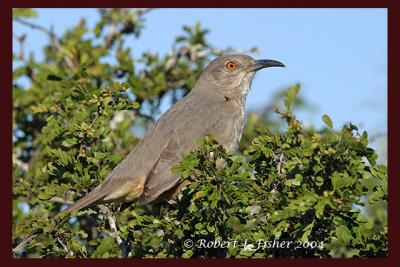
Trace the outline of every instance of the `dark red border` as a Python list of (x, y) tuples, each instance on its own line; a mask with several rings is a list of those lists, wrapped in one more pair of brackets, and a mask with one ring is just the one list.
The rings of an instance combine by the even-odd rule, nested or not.
[[(400, 201), (399, 180), (395, 175), (400, 173), (399, 154), (400, 133), (398, 123), (399, 89), (394, 86), (399, 84), (399, 75), (396, 65), (400, 63), (397, 49), (400, 45), (397, 38), (398, 28), (395, 23), (399, 12), (395, 5), (395, 1), (385, 0), (288, 0), (262, 1), (249, 0), (241, 2), (229, 0), (219, 0), (185, 1), (169, 0), (127, 1), (112, 1), (98, 0), (94, 1), (52, 0), (16, 0), (11, 3), (3, 0), (0, 8), (2, 23), (1, 54), (2, 64), (0, 64), (2, 85), (0, 102), (1, 126), (0, 136), (1, 148), (1, 169), (4, 174), (1, 178), (0, 195), (2, 205), (1, 232), (0, 250), (2, 258), (1, 265), (6, 266), (52, 266), (56, 264), (62, 266), (107, 266), (111, 265), (126, 266), (132, 265), (139, 266), (174, 266), (178, 265), (195, 266), (207, 265), (211, 266), (230, 266), (234, 265), (251, 266), (258, 266), (262, 265), (277, 266), (297, 265), (310, 267), (323, 265), (332, 266), (361, 266), (365, 267), (378, 265), (387, 266), (397, 266), (399, 262), (397, 253), (400, 239), (400, 232), (397, 228), (400, 224), (400, 216), (396, 214)], [(211, 8), (220, 7), (229, 7), (242, 8), (246, 7), (295, 8), (388, 8), (389, 49), (388, 66), (389, 83), (388, 102), (388, 133), (389, 199), (389, 257), (382, 259), (329, 259), (325, 260), (311, 259), (254, 259), (232, 260), (212, 259), (202, 260), (163, 260), (141, 259), (81, 260), (77, 259), (69, 260), (58, 259), (48, 260), (13, 259), (11, 254), (12, 234), (11, 230), (12, 220), (12, 181), (11, 177), (12, 159), (12, 141), (11, 137), (12, 125), (12, 22), (11, 11), (13, 7), (65, 7), (166, 7), (207, 7)]]
[(114, 1), (112, 2), (104, 0), (94, 1), (71, 1), (65, 0), (57, 1), (43, 0), (39, 1), (27, 0), (15, 0), (11, 5), (15, 7), (79, 7), (83, 8), (88, 7), (157, 7), (176, 8), (180, 7), (185, 8), (215, 8), (224, 7), (229, 8), (268, 7), (272, 8), (299, 7), (387, 7), (390, 1), (388, 0), (365, 0), (335, 0), (289, 0), (273, 1), (269, 0), (265, 1), (256, 0), (246, 1), (221, 0), (217, 1), (210, 0), (196, 1), (180, 1), (176, 0), (168, 1), (159, 0), (135, 1)]

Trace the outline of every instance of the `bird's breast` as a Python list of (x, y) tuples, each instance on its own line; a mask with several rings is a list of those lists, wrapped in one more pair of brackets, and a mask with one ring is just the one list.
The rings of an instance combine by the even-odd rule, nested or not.
[(213, 135), (219, 143), (223, 145), (228, 151), (235, 151), (239, 144), (243, 130), (244, 122), (244, 102), (236, 99), (225, 100), (221, 114), (217, 117), (219, 118), (216, 123)]

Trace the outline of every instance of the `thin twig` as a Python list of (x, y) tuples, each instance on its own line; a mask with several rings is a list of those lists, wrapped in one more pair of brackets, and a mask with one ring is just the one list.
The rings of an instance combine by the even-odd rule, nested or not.
[[(56, 41), (58, 41), (58, 39), (53, 32), (40, 25), (24, 20), (20, 18), (15, 18), (14, 20), (24, 25), (32, 28), (43, 32), (47, 34), (53, 39)], [(54, 45), (57, 46), (59, 46), (59, 42), (58, 45)]]
[(75, 256), (74, 255), (73, 251), (69, 250), (67, 246), (62, 242), (60, 238), (55, 239), (57, 240), (57, 241), (62, 247), (65, 252), (71, 256)]
[(13, 253), (17, 254), (23, 251), (24, 248), (33, 240), (39, 235), (37, 234), (32, 234), (28, 236), (15, 247), (12, 251)]
[(25, 35), (21, 35), (19, 36), (13, 32), (13, 36), (17, 41), (19, 44), (20, 50), (18, 54), (18, 59), (24, 62), (25, 62), (24, 57), (24, 45)]
[[(17, 22), (21, 23), (21, 24), (43, 32), (47, 34), (50, 38), (52, 42), (53, 47), (57, 49), (59, 49), (61, 46), (59, 38), (55, 35), (53, 31), (46, 28), (40, 25), (24, 20), (20, 18), (15, 18), (14, 20)], [(64, 54), (63, 58), (67, 65), (75, 72), (77, 71), (72, 61), (68, 56)]]
[(54, 196), (56, 197), (52, 197), (50, 200), (50, 201), (57, 203), (69, 205), (73, 204), (75, 202), (67, 200), (60, 197)]
[(91, 130), (95, 123), (98, 119), (99, 118), (99, 114), (97, 112), (96, 116), (89, 126), (89, 128), (87, 129)]

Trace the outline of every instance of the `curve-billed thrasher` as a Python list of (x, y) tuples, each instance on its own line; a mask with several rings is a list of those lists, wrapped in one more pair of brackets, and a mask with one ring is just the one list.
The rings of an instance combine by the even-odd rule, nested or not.
[(179, 192), (182, 186), (179, 175), (172, 173), (171, 168), (181, 160), (183, 155), (193, 151), (198, 145), (197, 140), (207, 134), (211, 134), (227, 151), (234, 151), (237, 147), (241, 137), (244, 119), (245, 100), (256, 71), (268, 67), (284, 67), (283, 63), (272, 60), (255, 60), (251, 57), (246, 55), (226, 55), (213, 60), (206, 68), (192, 90), (182, 99), (161, 116), (153, 125), (147, 134), (135, 148), (122, 162), (117, 165), (102, 183), (89, 193), (62, 212), (64, 216), (92, 204), (115, 202), (127, 202), (138, 201), (145, 204), (152, 202), (167, 192)]

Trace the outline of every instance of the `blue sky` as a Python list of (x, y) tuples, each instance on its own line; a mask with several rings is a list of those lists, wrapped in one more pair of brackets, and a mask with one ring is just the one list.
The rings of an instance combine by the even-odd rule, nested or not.
[[(286, 63), (287, 69), (272, 68), (261, 71), (257, 74), (247, 100), (247, 109), (254, 109), (263, 105), (280, 89), (298, 82), (302, 84), (301, 94), (316, 108), (312, 111), (301, 111), (296, 114), (303, 122), (313, 124), (317, 127), (322, 127), (321, 114), (328, 114), (332, 119), (336, 128), (347, 122), (355, 123), (372, 135), (381, 132), (386, 132), (387, 122), (387, 9), (156, 9), (146, 16), (145, 28), (139, 40), (129, 39), (128, 43), (132, 48), (134, 56), (139, 56), (144, 50), (157, 51), (163, 54), (170, 51), (172, 42), (184, 24), (192, 25), (197, 21), (210, 30), (208, 37), (210, 43), (221, 48), (229, 46), (244, 50), (256, 46), (260, 49), (260, 54), (252, 54), (256, 58), (275, 59)], [(39, 15), (35, 22), (46, 27), (53, 25), (56, 34), (61, 34), (65, 29), (74, 25), (84, 16), (87, 20), (90, 27), (99, 17), (96, 9), (38, 9)], [(28, 50), (34, 51), (37, 59), (42, 58), (41, 49), (48, 40), (42, 32), (36, 31), (14, 23), (14, 33), (28, 32), (26, 43)]]

